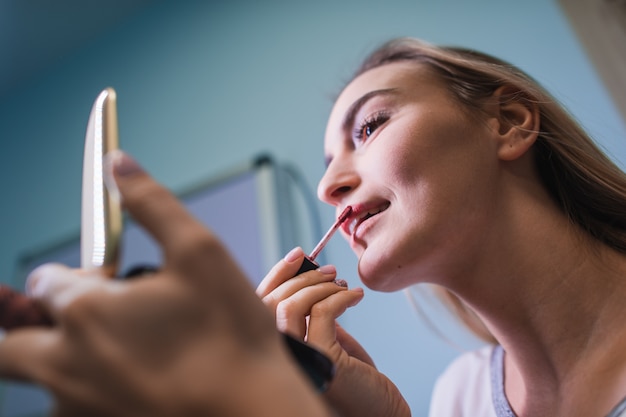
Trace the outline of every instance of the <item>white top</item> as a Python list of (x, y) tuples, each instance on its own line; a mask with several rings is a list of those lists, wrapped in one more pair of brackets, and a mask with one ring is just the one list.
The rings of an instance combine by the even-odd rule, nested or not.
[[(509, 404), (504, 392), (504, 369), (503, 365), (504, 351), (500, 346), (486, 346), (478, 350), (464, 354), (455, 360), (438, 379), (435, 385), (431, 402), (430, 417), (516, 417)], [(606, 416), (609, 417), (626, 417), (626, 397)]]
[(438, 379), (434, 388), (430, 409), (429, 417), (498, 417), (495, 413), (492, 397), (492, 390), (490, 376), (490, 361), (494, 347), (490, 345), (471, 352), (465, 353), (453, 361)]

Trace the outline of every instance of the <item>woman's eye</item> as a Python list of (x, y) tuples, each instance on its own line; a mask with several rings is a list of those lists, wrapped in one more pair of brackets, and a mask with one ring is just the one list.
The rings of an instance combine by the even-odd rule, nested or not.
[(384, 113), (378, 113), (374, 115), (365, 119), (355, 130), (354, 134), (354, 138), (355, 142), (360, 143), (367, 141), (372, 134), (383, 124), (389, 119), (388, 115)]

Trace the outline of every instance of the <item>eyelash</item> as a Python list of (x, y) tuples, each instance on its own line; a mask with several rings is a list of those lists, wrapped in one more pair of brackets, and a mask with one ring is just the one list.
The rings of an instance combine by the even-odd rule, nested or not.
[[(353, 132), (353, 137), (356, 142), (364, 142), (384, 123), (389, 120), (389, 114), (385, 112), (381, 111), (374, 114), (365, 118)], [(369, 129), (369, 133), (365, 133), (365, 129)]]

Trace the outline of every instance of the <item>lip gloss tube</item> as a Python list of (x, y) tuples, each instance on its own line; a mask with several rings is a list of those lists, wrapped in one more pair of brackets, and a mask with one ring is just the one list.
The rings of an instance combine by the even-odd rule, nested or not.
[[(295, 339), (287, 334), (283, 334), (288, 346), (297, 361), (314, 383), (319, 392), (324, 392), (334, 376), (335, 371), (335, 367), (332, 361), (315, 349), (303, 342)], [(319, 264), (314, 260), (341, 225), (349, 218), (352, 213), (352, 207), (348, 205), (309, 255), (305, 255), (303, 262), (296, 275), (319, 268)]]
[(312, 251), (310, 255), (305, 256), (304, 260), (296, 275), (298, 275), (307, 271), (314, 270), (320, 267), (320, 266), (315, 260), (317, 256), (326, 245), (331, 238), (338, 229), (351, 215), (353, 211), (352, 206), (347, 206), (339, 216), (335, 222)]

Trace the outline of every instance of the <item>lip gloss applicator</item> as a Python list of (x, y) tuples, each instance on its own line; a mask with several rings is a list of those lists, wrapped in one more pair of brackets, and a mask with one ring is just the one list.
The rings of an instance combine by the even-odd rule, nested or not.
[(298, 275), (307, 271), (314, 270), (320, 267), (320, 266), (315, 260), (317, 256), (326, 245), (331, 238), (338, 229), (351, 215), (353, 211), (352, 206), (347, 206), (339, 216), (335, 222), (317, 244), (310, 255), (306, 256), (301, 266), (296, 275)]

